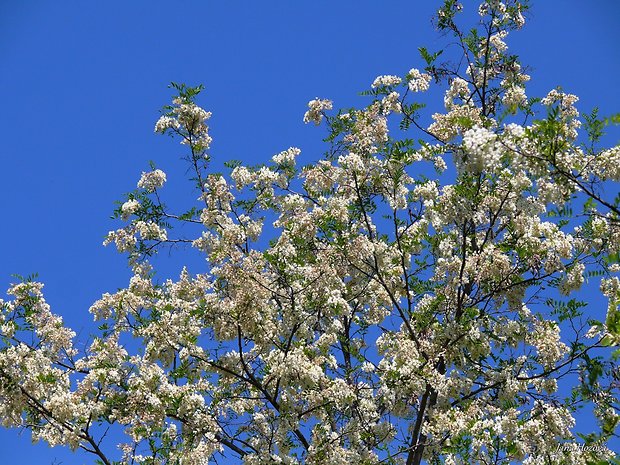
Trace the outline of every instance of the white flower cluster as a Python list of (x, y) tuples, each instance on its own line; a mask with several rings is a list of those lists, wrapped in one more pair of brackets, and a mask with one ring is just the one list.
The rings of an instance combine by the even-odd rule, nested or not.
[(434, 122), (428, 127), (428, 131), (444, 142), (447, 142), (453, 139), (464, 129), (468, 129), (472, 126), (481, 126), (482, 120), (480, 114), (480, 109), (473, 105), (464, 104), (453, 106), (447, 114), (440, 113), (436, 113), (432, 115)]
[(512, 9), (507, 8), (506, 3), (500, 0), (489, 0), (480, 4), (478, 10), (478, 14), (482, 17), (489, 15), (494, 15), (496, 19), (495, 24), (507, 21), (511, 21), (517, 28), (521, 28), (525, 23), (525, 19), (522, 13), (520, 4), (517, 3)]
[(29, 310), (26, 313), (26, 320), (33, 328), (41, 342), (43, 352), (49, 353), (52, 357), (62, 351), (71, 356), (76, 354), (72, 341), (75, 336), (75, 332), (63, 326), (63, 318), (52, 313), (50, 307), (45, 300), (42, 292), (43, 284), (34, 282), (24, 282), (10, 286), (7, 294), (15, 297), (15, 299), (9, 306), (9, 310), (15, 309), (21, 306)]
[(572, 292), (580, 289), (584, 282), (584, 273), (586, 266), (582, 263), (575, 263), (568, 271), (565, 278), (560, 286), (560, 290), (564, 295), (568, 295)]
[(550, 106), (557, 105), (559, 110), (559, 116), (564, 125), (564, 131), (567, 137), (574, 139), (577, 137), (577, 130), (581, 125), (581, 121), (578, 120), (579, 113), (574, 105), (578, 102), (579, 98), (572, 94), (567, 94), (553, 88), (541, 101), (542, 105)]
[(177, 130), (180, 128), (180, 124), (177, 119), (166, 115), (160, 117), (155, 126), (155, 132), (162, 133), (162, 134), (166, 132), (170, 129)]
[(620, 145), (604, 151), (598, 156), (594, 158), (590, 164), (595, 175), (604, 180), (620, 181)]
[(192, 145), (197, 152), (204, 152), (209, 149), (212, 139), (209, 133), (209, 128), (206, 123), (212, 114), (194, 103), (183, 98), (179, 97), (173, 100), (173, 107), (169, 114), (164, 115), (160, 117), (155, 126), (155, 132), (164, 134), (170, 131), (182, 135), (181, 144)]
[(361, 153), (371, 153), (388, 140), (388, 130), (387, 119), (383, 112), (379, 102), (376, 102), (364, 110), (355, 111), (352, 117), (354, 118), (353, 129), (350, 133), (345, 136), (344, 141), (351, 143), (352, 150)]
[(546, 370), (552, 368), (569, 350), (567, 346), (560, 340), (560, 328), (555, 322), (549, 321), (534, 320), (533, 331), (527, 334), (527, 341), (536, 347), (538, 352), (538, 361)]
[(391, 87), (399, 85), (403, 80), (399, 77), (394, 75), (383, 75), (377, 77), (373, 82), (371, 86), (372, 88), (385, 87)]
[(114, 243), (118, 251), (122, 253), (125, 252), (129, 252), (130, 253), (134, 251), (137, 244), (137, 240), (133, 231), (129, 229), (123, 228), (117, 230), (108, 232), (104, 241), (102, 245), (106, 246), (109, 244)]
[(400, 95), (397, 91), (393, 91), (381, 99), (382, 113), (383, 115), (387, 115), (391, 113), (401, 113), (401, 108)]
[(518, 63), (514, 63), (506, 70), (504, 79), (500, 83), (501, 87), (505, 89), (505, 92), (502, 98), (502, 103), (509, 107), (516, 107), (525, 104), (527, 100), (527, 97), (525, 91), (525, 83), (530, 80), (530, 76), (521, 71), (521, 67)]
[(299, 148), (292, 147), (272, 157), (272, 160), (275, 164), (280, 165), (295, 166), (296, 157), (302, 152)]
[(527, 96), (524, 87), (515, 85), (507, 87), (507, 88), (503, 97), (502, 98), (502, 103), (509, 107), (515, 107), (524, 104), (527, 100)]
[(477, 126), (466, 131), (463, 135), (463, 145), (464, 151), (463, 160), (456, 165), (463, 171), (474, 172), (489, 171), (493, 171), (498, 168), (500, 163), (502, 154), (501, 145), (497, 143), (497, 135), (493, 132), (485, 128)]
[(321, 99), (317, 98), (312, 100), (307, 104), (309, 109), (304, 115), (303, 119), (305, 123), (313, 122), (314, 124), (319, 125), (323, 117), (324, 112), (333, 108), (333, 101), (326, 99)]
[(491, 35), (489, 39), (489, 43), (495, 50), (498, 54), (502, 54), (506, 52), (508, 48), (504, 40), (507, 37), (508, 33), (507, 31), (501, 31), (501, 32)]
[(450, 110), (455, 107), (454, 99), (458, 98), (464, 103), (468, 102), (470, 95), (471, 91), (468, 83), (464, 79), (460, 78), (454, 78), (450, 83), (449, 89), (446, 92), (444, 98), (444, 104), (446, 109)]
[(253, 181), (254, 177), (253, 173), (245, 166), (239, 166), (235, 167), (231, 173), (231, 179), (236, 182), (237, 189), (241, 189), (249, 184)]
[(580, 99), (578, 97), (572, 94), (566, 94), (557, 90), (558, 89), (553, 89), (541, 100), (541, 104), (549, 106), (559, 102), (561, 110), (566, 111), (569, 116), (577, 116), (578, 112), (573, 108), (574, 104)]
[(152, 222), (136, 221), (135, 226), (136, 232), (140, 234), (141, 238), (144, 240), (152, 240), (163, 241), (167, 240), (167, 235), (166, 230), (161, 227), (156, 223)]
[(148, 192), (153, 192), (158, 189), (162, 187), (166, 181), (166, 175), (161, 169), (157, 169), (149, 172), (143, 172), (140, 179), (137, 184), (137, 187), (144, 189)]
[(407, 73), (408, 88), (413, 92), (423, 92), (428, 90), (430, 86), (431, 79), (430, 75), (426, 73), (421, 73), (417, 68), (413, 68)]
[(306, 189), (310, 192), (315, 192), (328, 191), (334, 187), (338, 175), (338, 171), (329, 160), (320, 160), (317, 164), (311, 167), (308, 167), (303, 170), (302, 175), (305, 181), (304, 184)]
[(137, 200), (133, 199), (130, 199), (122, 204), (121, 208), (122, 218), (124, 220), (126, 220), (138, 210), (140, 206), (140, 204)]

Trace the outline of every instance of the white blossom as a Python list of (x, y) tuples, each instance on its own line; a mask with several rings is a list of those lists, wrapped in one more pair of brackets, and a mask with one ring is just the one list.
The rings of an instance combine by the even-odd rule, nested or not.
[(412, 68), (407, 75), (408, 85), (409, 89), (413, 92), (423, 92), (429, 89), (431, 78), (431, 76), (425, 73), (421, 73), (418, 69)]
[(323, 112), (333, 109), (333, 101), (325, 99), (321, 99), (317, 98), (310, 101), (308, 105), (309, 110), (304, 114), (304, 123), (314, 122), (317, 126), (321, 121), (323, 117)]
[(162, 187), (166, 181), (166, 175), (160, 168), (150, 172), (143, 172), (141, 177), (137, 185), (138, 188), (144, 189), (148, 192), (153, 192), (158, 189)]
[(139, 209), (140, 205), (138, 201), (134, 199), (131, 199), (122, 204), (121, 209), (122, 217), (123, 219), (127, 219)]
[(384, 86), (391, 87), (399, 85), (403, 81), (400, 77), (393, 75), (385, 75), (381, 76), (378, 76), (373, 82), (371, 86), (373, 88), (381, 87)]

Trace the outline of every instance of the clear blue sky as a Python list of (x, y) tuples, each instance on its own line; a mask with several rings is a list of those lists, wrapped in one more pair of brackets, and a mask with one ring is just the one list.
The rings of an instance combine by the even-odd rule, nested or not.
[[(212, 111), (213, 159), (216, 167), (229, 158), (256, 164), (293, 145), (300, 147), (309, 161), (321, 156), (323, 131), (302, 124), (307, 101), (317, 96), (331, 98), (337, 107), (365, 104), (357, 95), (379, 74), (404, 74), (412, 67), (422, 67), (416, 47), (441, 48), (445, 43), (431, 27), (430, 18), (436, 2), (348, 0), (271, 1), (267, 2), (196, 0), (178, 2), (153, 0), (91, 2), (72, 0), (1, 0), (0, 5), (0, 157), (0, 195), (3, 217), (0, 245), (0, 287), (6, 289), (14, 274), (38, 273), (46, 285), (46, 295), (54, 311), (63, 315), (68, 323), (86, 336), (92, 329), (87, 309), (101, 294), (125, 286), (129, 275), (123, 258), (112, 249), (100, 246), (105, 232), (119, 226), (109, 219), (115, 201), (132, 188), (150, 159), (178, 180), (185, 173), (179, 166), (180, 146), (152, 132), (159, 108), (170, 100), (169, 82), (203, 83), (207, 90), (198, 102)], [(580, 96), (580, 109), (586, 112), (599, 105), (603, 114), (620, 112), (620, 49), (616, 42), (620, 3), (614, 0), (567, 0), (551, 2), (540, 0), (534, 3), (526, 28), (514, 34), (508, 45), (532, 68), (528, 96), (543, 95), (557, 85)], [(44, 446), (31, 447), (29, 433), (0, 430), (0, 465), (23, 463), (33, 465), (93, 463), (91, 458)], [(190, 187), (173, 195), (190, 199)], [(177, 274), (177, 263), (168, 267)], [(465, 0), (466, 9), (475, 4)]]

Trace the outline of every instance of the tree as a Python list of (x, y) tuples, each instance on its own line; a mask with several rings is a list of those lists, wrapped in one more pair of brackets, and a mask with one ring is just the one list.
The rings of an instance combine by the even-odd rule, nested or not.
[[(331, 100), (312, 99), (303, 120), (328, 126), (327, 152), (320, 162), (298, 169), (296, 147), (280, 152), (266, 165), (250, 168), (231, 161), (229, 178), (209, 170), (209, 114), (195, 103), (202, 88), (173, 84), (177, 97), (165, 109), (154, 130), (181, 140), (199, 198), (187, 211), (175, 214), (162, 200), (166, 174), (153, 166), (114, 212), (126, 225), (106, 236), (127, 257), (134, 273), (127, 288), (105, 295), (91, 307), (100, 331), (84, 351), (43, 298), (41, 284), (27, 278), (9, 289), (10, 300), (2, 302), (0, 361), (0, 416), (5, 426), (30, 428), (34, 438), (93, 452), (98, 463), (201, 464), (224, 458), (225, 463), (268, 464), (482, 463), (574, 464), (619, 462), (608, 446), (617, 435), (620, 326), (620, 197), (608, 196), (620, 179), (620, 147), (600, 148), (605, 127), (619, 118), (600, 119), (595, 111), (581, 118), (576, 108), (577, 97), (555, 89), (542, 99), (526, 97), (527, 75), (505, 44), (507, 34), (523, 26), (527, 3), (491, 0), (480, 5), (478, 26), (467, 33), (458, 23), (461, 4), (447, 0), (438, 11), (435, 24), (455, 45), (442, 53), (419, 49), (425, 69), (412, 69), (405, 77), (379, 76), (366, 94), (372, 101), (366, 107), (333, 112)], [(158, 282), (148, 258), (163, 248), (190, 245), (207, 257), (207, 271), (193, 274), (184, 269), (178, 279)], [(588, 278), (597, 280), (610, 305), (599, 321), (578, 293)], [(444, 111), (433, 114), (431, 125), (424, 124), (424, 91), (446, 83)], [(599, 428), (582, 430), (574, 422), (590, 406)], [(119, 455), (109, 439), (119, 429), (126, 435)]]

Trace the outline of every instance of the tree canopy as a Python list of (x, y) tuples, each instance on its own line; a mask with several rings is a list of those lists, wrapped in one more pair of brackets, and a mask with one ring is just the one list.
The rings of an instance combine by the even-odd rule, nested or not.
[[(444, 50), (419, 49), (421, 66), (403, 76), (379, 75), (365, 94), (367, 106), (336, 110), (332, 101), (319, 97), (309, 102), (303, 121), (326, 127), (325, 155), (314, 163), (298, 168), (299, 149), (290, 147), (258, 167), (230, 161), (228, 174), (211, 172), (209, 113), (197, 104), (202, 88), (172, 83), (175, 96), (155, 125), (155, 131), (179, 139), (196, 193), (184, 210), (175, 211), (165, 204), (166, 173), (152, 165), (113, 213), (123, 225), (104, 240), (126, 255), (134, 274), (126, 288), (97, 299), (90, 311), (100, 327), (86, 347), (43, 300), (42, 284), (28, 278), (10, 287), (0, 315), (0, 418), (4, 426), (29, 428), (34, 438), (91, 452), (98, 464), (196, 465), (209, 463), (278, 464), (595, 464), (620, 463), (612, 447), (619, 421), (620, 289), (620, 146), (603, 147), (605, 129), (620, 117), (578, 112), (577, 97), (554, 88), (540, 98), (526, 95), (527, 70), (508, 49), (507, 36), (525, 24), (527, 2), (488, 0), (468, 17), (459, 1), (445, 0), (433, 21), (448, 44)], [(199, 270), (183, 269), (177, 280), (159, 280), (150, 258), (160, 250), (187, 246), (204, 254), (206, 266)], [(426, 93), (432, 85), (444, 88), (443, 110), (428, 116)], [(609, 302), (605, 313), (591, 308), (592, 292), (598, 292)], [(594, 419), (584, 430), (575, 420), (586, 416)]]

